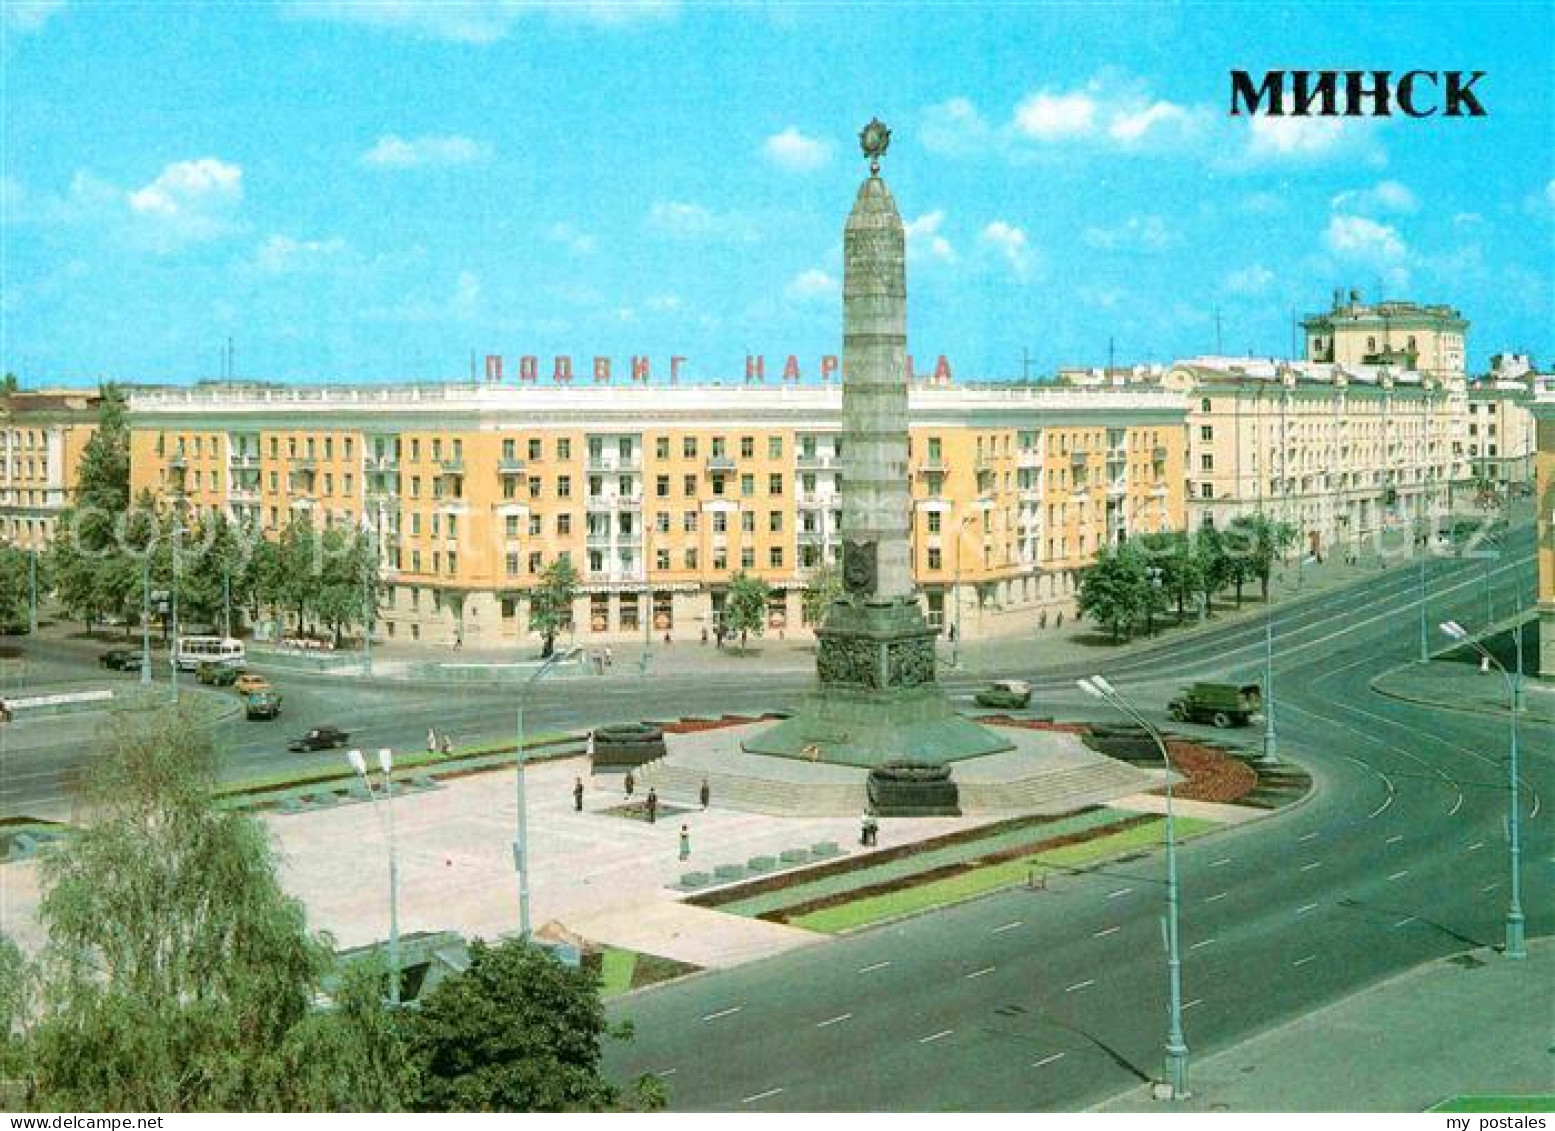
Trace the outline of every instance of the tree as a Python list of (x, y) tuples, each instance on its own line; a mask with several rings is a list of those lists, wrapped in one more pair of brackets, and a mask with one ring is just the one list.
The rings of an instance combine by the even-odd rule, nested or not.
[(1165, 599), (1176, 602), (1178, 624), (1185, 620), (1187, 602), (1202, 590), (1201, 562), (1194, 552), (1193, 542), (1186, 533), (1175, 531), (1142, 535), (1139, 540), (1150, 564), (1160, 569), (1161, 587)]
[(1260, 582), (1262, 600), (1268, 601), (1270, 580), (1275, 561), (1297, 541), (1297, 529), (1292, 524), (1271, 519), (1261, 512), (1238, 516), (1231, 523), (1227, 538), (1231, 550), (1246, 561), (1245, 570), (1248, 578), (1257, 577)]
[(0, 393), (7, 395), (13, 394), (19, 391), (19, 381), (16, 375), (11, 372), (6, 372), (0, 380)]
[(723, 624), (729, 634), (739, 633), (741, 650), (746, 647), (749, 634), (761, 635), (766, 623), (771, 592), (770, 586), (759, 578), (747, 574), (742, 570), (731, 577), (723, 608)]
[(802, 595), (802, 609), (805, 620), (813, 626), (820, 626), (830, 605), (845, 593), (840, 571), (835, 564), (825, 564), (812, 571), (807, 578)]
[(130, 497), (130, 460), (127, 399), (112, 383), (101, 386), (97, 426), (84, 448), (78, 470), (75, 500), (78, 506), (91, 507), (117, 516), (128, 508)]
[(77, 1110), (176, 1110), (284, 1109), (293, 1105), (296, 1074), (285, 1058), (286, 1039), (307, 1016), (326, 967), (327, 947), (306, 930), (301, 904), (282, 892), (274, 874), (275, 856), (263, 826), (251, 817), (215, 806), (216, 760), (210, 731), (188, 709), (119, 716), (107, 756), (94, 764), (86, 791), (94, 816), (58, 851), (42, 858), (40, 918), (48, 936), (40, 963), (41, 1011), (30, 1035), (33, 1083), (43, 1104)]
[(521, 939), (491, 946), (477, 940), (471, 947), (469, 968), (445, 980), (422, 999), (419, 1008), (408, 1020), (407, 1049), (419, 1080), (409, 1106), (419, 1111), (538, 1112), (607, 1110), (621, 1104), (622, 1096), (600, 1073), (603, 1040), (630, 1034), (630, 1030), (610, 1030), (598, 994), (595, 976), (580, 969), (568, 968)]
[(10, 546), (0, 546), (0, 633), (4, 633), (17, 626), (26, 625), (30, 598), (30, 554), (26, 551)]
[(1215, 527), (1205, 525), (1193, 537), (1193, 553), (1196, 560), (1199, 585), (1199, 593), (1203, 596), (1205, 615), (1212, 615), (1212, 599), (1225, 585), (1229, 579), (1229, 561), (1223, 537)]
[(1150, 593), (1153, 589), (1142, 552), (1128, 545), (1104, 547), (1098, 552), (1095, 563), (1081, 575), (1077, 606), (1081, 614), (1110, 629), (1115, 643), (1145, 619), (1156, 598)]
[(539, 584), (530, 590), (530, 627), (541, 636), (543, 641), (542, 658), (549, 658), (553, 653), (556, 636), (572, 623), (572, 606), (580, 588), (578, 576), (569, 558), (561, 557), (552, 562), (542, 573)]

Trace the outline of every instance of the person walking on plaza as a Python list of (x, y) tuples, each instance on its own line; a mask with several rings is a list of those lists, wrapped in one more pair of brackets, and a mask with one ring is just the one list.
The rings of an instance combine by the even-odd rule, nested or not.
[(699, 791), (699, 798), (702, 810), (706, 810), (709, 806), (711, 793), (708, 780), (703, 778)]
[(635, 778), (632, 771), (628, 770), (625, 776), (624, 787), (625, 785), (625, 795), (628, 800), (633, 796), (635, 785)]
[(427, 734), (427, 752), (430, 756), (436, 754), (438, 749), (437, 737), (435, 729), (429, 727)]
[(645, 806), (650, 825), (656, 823), (658, 804), (658, 800), (656, 790), (651, 786), (646, 799)]
[(688, 825), (682, 824), (679, 836), (679, 858), (682, 862), (690, 858), (690, 835)]
[(450, 734), (446, 732), (442, 735), (441, 742), (441, 753), (443, 757), (450, 757), (452, 748)]
[(573, 788), (573, 796), (575, 808), (575, 812), (582, 812), (585, 789), (581, 777), (578, 777)]

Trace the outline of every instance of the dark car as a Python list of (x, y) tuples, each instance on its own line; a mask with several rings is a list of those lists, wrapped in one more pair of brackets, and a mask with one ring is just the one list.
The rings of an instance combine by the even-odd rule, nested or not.
[(248, 720), (275, 719), (281, 712), (281, 696), (271, 691), (258, 691), (245, 696), (245, 715)]
[(993, 683), (975, 693), (975, 701), (978, 706), (989, 708), (1020, 709), (1028, 706), (1031, 696), (1030, 685), (1024, 681), (1006, 680)]
[(195, 672), (199, 683), (223, 687), (233, 685), (243, 670), (239, 667), (224, 663), (209, 661), (202, 661)]
[(140, 672), (142, 665), (142, 657), (140, 652), (126, 649), (113, 649), (102, 653), (99, 657), (100, 666), (113, 670), (130, 671)]
[(349, 738), (349, 733), (332, 726), (323, 726), (314, 728), (289, 742), (288, 749), (293, 752), (305, 752), (329, 749), (345, 745)]

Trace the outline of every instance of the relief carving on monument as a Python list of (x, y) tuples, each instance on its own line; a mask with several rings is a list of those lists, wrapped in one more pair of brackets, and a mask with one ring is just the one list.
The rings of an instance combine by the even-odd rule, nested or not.
[(864, 541), (845, 541), (843, 549), (843, 582), (845, 590), (850, 594), (867, 595), (875, 591), (877, 576), (877, 545), (874, 540)]
[(817, 673), (822, 684), (842, 684), (874, 688), (879, 685), (876, 661), (876, 646), (872, 641), (862, 638), (842, 638), (831, 637), (822, 639), (817, 656)]
[(912, 687), (934, 682), (935, 677), (935, 659), (932, 640), (919, 639), (892, 642), (888, 647), (889, 683), (893, 686)]

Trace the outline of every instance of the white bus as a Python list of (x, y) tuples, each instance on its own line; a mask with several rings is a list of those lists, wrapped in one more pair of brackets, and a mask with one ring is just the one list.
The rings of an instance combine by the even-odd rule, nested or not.
[(180, 636), (177, 641), (175, 652), (176, 663), (181, 670), (195, 670), (203, 662), (212, 662), (234, 667), (243, 667), (246, 663), (246, 651), (243, 641), (231, 638), (204, 636)]

